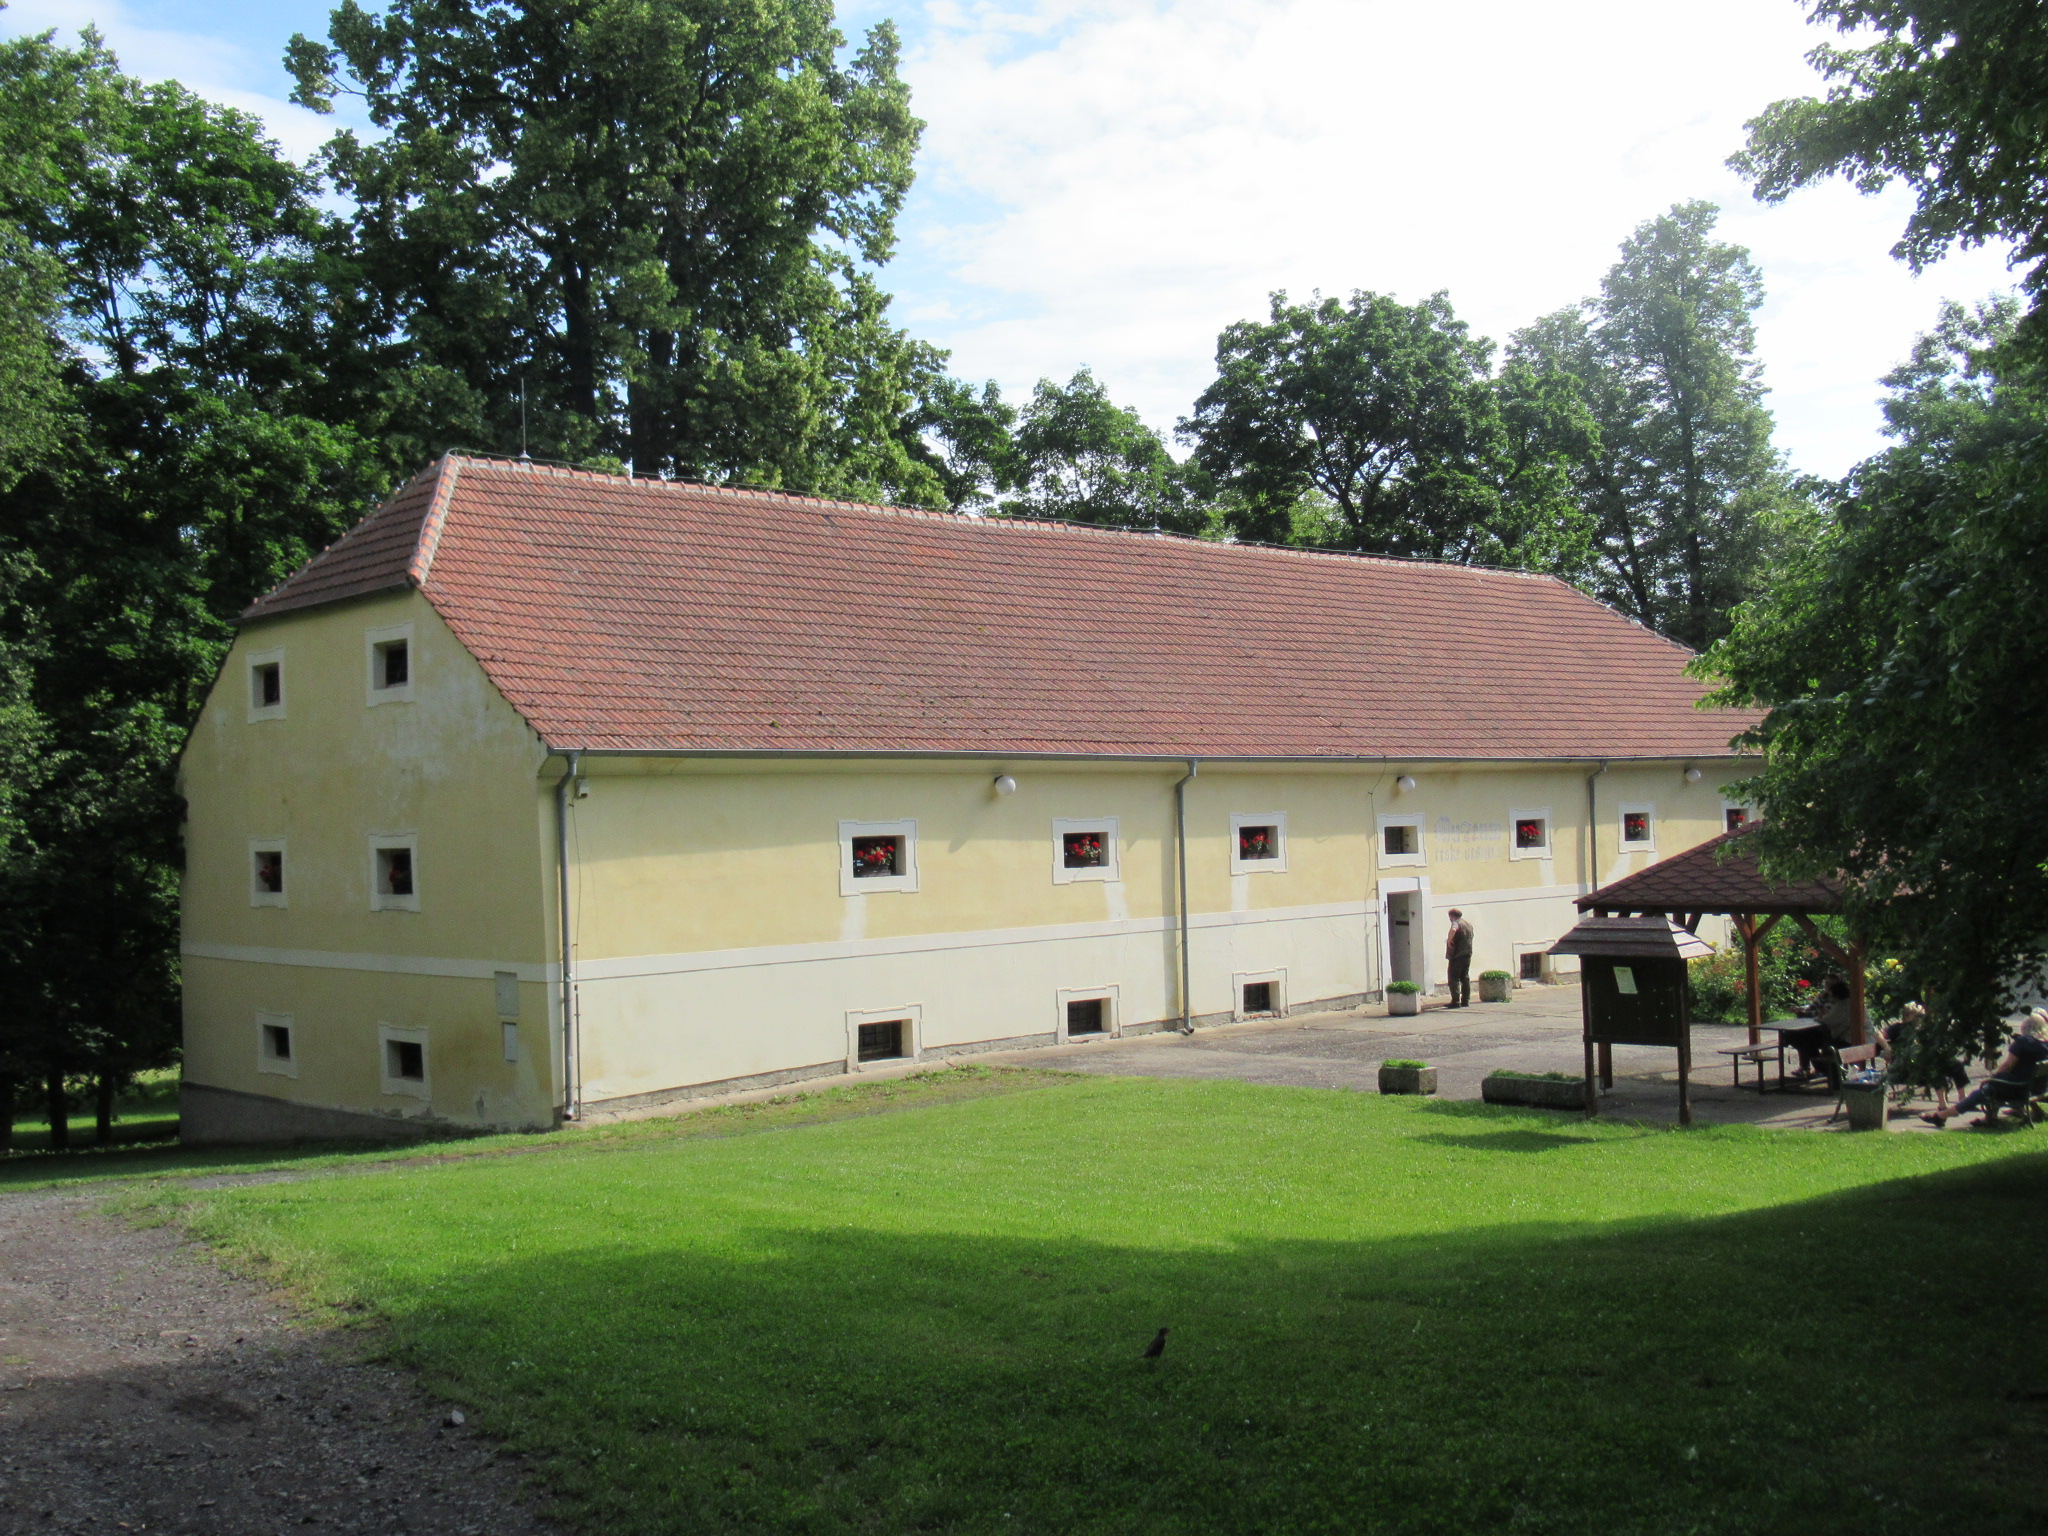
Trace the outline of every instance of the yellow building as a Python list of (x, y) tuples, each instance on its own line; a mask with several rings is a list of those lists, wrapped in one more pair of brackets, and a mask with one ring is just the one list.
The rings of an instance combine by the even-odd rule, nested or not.
[(1441, 983), (1446, 909), (1461, 906), (1477, 928), (1477, 966), (1545, 980), (1543, 950), (1573, 922), (1573, 897), (1724, 829), (1737, 719), (1699, 710), (1685, 652), (1556, 581), (1522, 574), (915, 512), (450, 456), (250, 610), (184, 754), (185, 1134), (195, 1140), (401, 1135), (522, 1126), (900, 1061), (1359, 1004), (1396, 979)]

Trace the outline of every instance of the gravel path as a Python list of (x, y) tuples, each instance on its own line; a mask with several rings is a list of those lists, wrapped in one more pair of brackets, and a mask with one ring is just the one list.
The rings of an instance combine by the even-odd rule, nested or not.
[(167, 1228), (137, 1229), (98, 1214), (93, 1196), (25, 1194), (0, 1198), (0, 1536), (111, 1536), (146, 1531), (216, 1536), (356, 1536), (552, 1536), (517, 1462), (472, 1431), (446, 1423), (450, 1410), (421, 1393), (404, 1374), (367, 1362), (357, 1336), (307, 1325), (260, 1288), (227, 1276)]

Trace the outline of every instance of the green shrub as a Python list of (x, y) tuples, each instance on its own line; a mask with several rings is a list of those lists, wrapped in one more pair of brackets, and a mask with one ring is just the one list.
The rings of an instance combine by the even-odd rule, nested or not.
[(1480, 973), (1480, 979), (1484, 981), (1489, 980), (1512, 980), (1513, 976), (1510, 972), (1500, 969), (1491, 969)]
[(1418, 983), (1411, 981), (1394, 981), (1387, 984), (1385, 991), (1391, 994), (1413, 995), (1420, 993), (1421, 988)]
[(1382, 1068), (1402, 1070), (1417, 1070), (1426, 1069), (1428, 1064), (1422, 1060), (1402, 1059), (1393, 1059), (1380, 1062)]
[(1554, 1071), (1540, 1072), (1526, 1072), (1509, 1069), (1496, 1069), (1487, 1074), (1491, 1077), (1524, 1080), (1572, 1082), (1580, 1082), (1584, 1080), (1581, 1075)]

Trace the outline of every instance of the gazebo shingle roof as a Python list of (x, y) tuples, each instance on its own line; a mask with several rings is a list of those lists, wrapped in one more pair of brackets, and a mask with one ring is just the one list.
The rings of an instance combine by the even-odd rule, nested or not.
[(510, 702), (552, 747), (591, 750), (1009, 753), (1133, 757), (1539, 759), (1724, 758), (1749, 715), (1696, 708), (1704, 687), (1684, 673), (1690, 653), (1553, 578), (1479, 568), (1234, 545), (1157, 535), (906, 510), (449, 455), (245, 613), (249, 622), (406, 586), (420, 589)]
[(1581, 911), (1632, 913), (1790, 914), (1836, 912), (1841, 909), (1841, 888), (1830, 881), (1774, 882), (1761, 872), (1754, 836), (1761, 822), (1752, 821), (1733, 831), (1667, 858), (1576, 900)]

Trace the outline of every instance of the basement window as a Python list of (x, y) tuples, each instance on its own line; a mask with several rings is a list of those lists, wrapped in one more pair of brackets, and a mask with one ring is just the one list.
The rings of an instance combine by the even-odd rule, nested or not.
[(376, 834), (371, 837), (371, 905), (374, 910), (419, 911), (419, 897), (416, 838), (413, 834)]
[(1106, 1033), (1107, 1028), (1106, 999), (1098, 998), (1070, 1000), (1066, 1006), (1066, 1032), (1070, 1038)]
[(921, 1005), (905, 1005), (883, 1010), (849, 1012), (846, 1016), (846, 1070), (856, 1073), (868, 1067), (889, 1063), (918, 1061), (920, 1053)]
[(282, 839), (256, 839), (251, 842), (250, 859), (250, 905), (256, 906), (282, 907), (286, 905), (285, 875), (285, 847)]
[(905, 1045), (906, 1021), (898, 1019), (857, 1024), (856, 1061), (864, 1063), (901, 1059), (906, 1055)]
[(1540, 982), (1542, 979), (1544, 955), (1539, 951), (1524, 952), (1519, 957), (1519, 979), (1526, 982)]
[(1279, 813), (1232, 815), (1230, 833), (1230, 873), (1234, 874), (1285, 871), (1285, 817)]
[(1551, 856), (1550, 831), (1550, 812), (1546, 809), (1512, 810), (1510, 814), (1511, 834), (1510, 859), (1547, 858)]
[(290, 1015), (258, 1013), (256, 1017), (258, 1042), (258, 1071), (292, 1077), (297, 1076), (297, 1065), (294, 1047), (294, 1023)]
[(883, 892), (913, 892), (917, 891), (916, 822), (908, 820), (891, 822), (866, 822), (844, 821), (839, 823), (841, 894), (849, 896)]
[(385, 1093), (425, 1098), (429, 1094), (427, 1030), (379, 1026), (379, 1044), (382, 1087)]
[(1240, 973), (1234, 977), (1235, 992), (1238, 1004), (1234, 1016), (1239, 1019), (1282, 1016), (1286, 1011), (1285, 971), (1272, 971), (1260, 973)]
[(1116, 818), (1091, 818), (1087, 819), (1055, 819), (1053, 823), (1054, 843), (1053, 883), (1068, 883), (1084, 881), (1115, 881), (1120, 879), (1118, 829)]
[(1246, 1016), (1269, 1015), (1274, 1011), (1273, 991), (1275, 986), (1269, 980), (1245, 984), (1242, 990), (1242, 1011)]
[(253, 654), (249, 659), (249, 693), (248, 718), (253, 721), (284, 718), (284, 698), (282, 668), (283, 650), (270, 650)]

